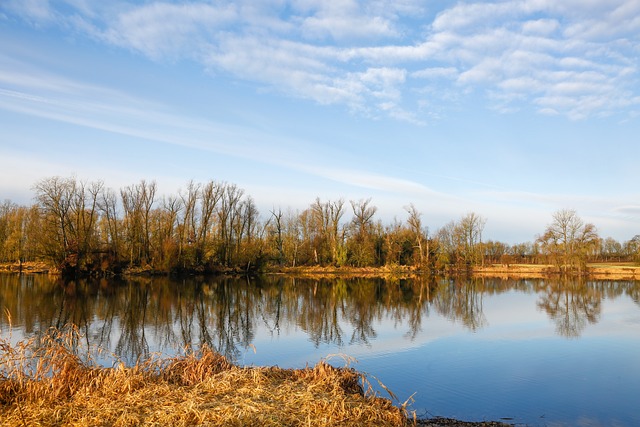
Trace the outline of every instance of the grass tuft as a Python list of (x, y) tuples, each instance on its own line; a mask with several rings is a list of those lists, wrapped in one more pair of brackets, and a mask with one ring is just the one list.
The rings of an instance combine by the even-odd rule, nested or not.
[(364, 375), (349, 367), (352, 359), (344, 358), (346, 366), (338, 369), (324, 360), (313, 367), (301, 369), (284, 369), (276, 367), (239, 367), (229, 362), (226, 358), (207, 347), (170, 359), (149, 358), (129, 368), (120, 362), (110, 368), (100, 367), (89, 358), (83, 360), (78, 356), (81, 339), (78, 329), (71, 327), (62, 331), (50, 330), (42, 339), (31, 339), (12, 345), (6, 340), (0, 340), (0, 425), (5, 426), (87, 426), (175, 426), (214, 425), (237, 426), (250, 425), (273, 426), (357, 426), (366, 425), (389, 426), (404, 426), (408, 423), (406, 410), (393, 405), (391, 401), (377, 396)]

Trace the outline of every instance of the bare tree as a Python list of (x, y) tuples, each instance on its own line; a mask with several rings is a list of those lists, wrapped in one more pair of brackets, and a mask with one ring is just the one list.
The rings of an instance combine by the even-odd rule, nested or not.
[(235, 233), (237, 229), (236, 225), (237, 217), (240, 212), (239, 206), (245, 190), (240, 189), (234, 184), (226, 184), (225, 182), (217, 214), (219, 223), (220, 247), (220, 259), (223, 264), (227, 266), (231, 264), (233, 254), (238, 238)]
[(185, 192), (179, 192), (183, 208), (183, 214), (179, 226), (179, 257), (183, 263), (183, 267), (193, 267), (196, 262), (196, 231), (198, 227), (199, 218), (198, 217), (197, 204), (200, 197), (200, 184), (189, 181)]
[(355, 227), (356, 234), (360, 236), (364, 236), (368, 234), (373, 224), (372, 219), (377, 211), (377, 207), (373, 206), (370, 206), (371, 198), (366, 199), (362, 199), (358, 201), (350, 201), (353, 211), (354, 217), (352, 222)]
[(557, 211), (553, 215), (553, 221), (547, 228), (542, 236), (538, 237), (537, 241), (541, 244), (543, 251), (554, 260), (561, 269), (566, 269), (570, 267), (574, 267), (583, 268), (589, 254), (589, 250), (598, 245), (599, 239), (596, 228), (593, 224), (589, 223), (585, 224), (583, 220), (578, 216), (575, 210), (569, 210), (565, 209)]
[(438, 230), (435, 236), (435, 240), (437, 247), (435, 264), (437, 269), (442, 270), (453, 264), (457, 261), (457, 250), (458, 246), (455, 240), (455, 234), (456, 224), (454, 221), (450, 221)]
[(346, 252), (344, 249), (344, 241), (345, 233), (344, 229), (340, 230), (341, 226), (340, 222), (344, 212), (344, 199), (340, 199), (333, 202), (328, 202), (329, 224), (329, 237), (331, 249), (332, 262), (338, 265), (344, 264), (346, 261)]
[(283, 223), (283, 214), (281, 209), (279, 208), (277, 213), (274, 208), (271, 212), (272, 217), (274, 221), (273, 224), (274, 229), (272, 233), (275, 235), (275, 241), (277, 253), (277, 257), (278, 265), (283, 266), (284, 262), (285, 255), (284, 254)]
[(323, 264), (330, 261), (331, 257), (330, 240), (329, 232), (330, 228), (330, 216), (329, 212), (330, 202), (321, 202), (320, 198), (316, 198), (314, 202), (310, 207), (312, 232), (313, 234), (313, 244), (314, 256), (316, 263)]
[(238, 204), (238, 211), (235, 216), (234, 229), (234, 233), (236, 237), (236, 262), (250, 266), (252, 261), (257, 261), (262, 256), (262, 246), (260, 246), (262, 230), (259, 223), (259, 212), (252, 197), (248, 196)]
[(19, 206), (7, 200), (0, 205), (0, 262), (19, 262), (21, 267), (23, 262), (35, 255), (34, 246), (32, 241), (35, 236), (35, 228), (31, 228), (34, 217), (37, 217), (37, 209)]
[(157, 187), (155, 181), (148, 183), (142, 179), (139, 184), (134, 186), (128, 186), (121, 190), (121, 198), (124, 211), (124, 224), (129, 252), (130, 263), (135, 264), (145, 264), (149, 262), (150, 254), (150, 214), (155, 198), (156, 189)]
[(601, 250), (601, 255), (608, 261), (615, 258), (619, 261), (622, 256), (623, 252), (623, 248), (621, 243), (611, 237), (608, 237), (602, 241)]
[(50, 260), (54, 261), (60, 268), (77, 271), (84, 269), (87, 263), (92, 263), (90, 255), (98, 250), (98, 235), (96, 226), (98, 217), (98, 202), (103, 186), (102, 182), (85, 183), (74, 178), (66, 178), (54, 177), (39, 181), (35, 187), (38, 205), (45, 219), (41, 237), (42, 247)]
[(180, 219), (179, 215), (183, 208), (181, 197), (171, 196), (167, 197), (163, 197), (161, 207), (153, 210), (152, 214), (154, 226), (152, 233), (152, 251), (154, 262), (154, 268), (158, 268), (168, 272), (180, 265), (184, 265), (180, 255), (180, 237), (178, 232)]
[(42, 247), (45, 252), (45, 256), (59, 266), (63, 264), (72, 250), (73, 232), (73, 222), (71, 217), (72, 201), (75, 192), (76, 182), (75, 178), (62, 178), (56, 176), (39, 181), (35, 186), (36, 198), (40, 209), (45, 219), (41, 237), (43, 241)]
[(106, 223), (106, 243), (110, 253), (116, 263), (118, 261), (120, 246), (121, 245), (120, 238), (119, 222), (117, 207), (117, 197), (115, 192), (110, 189), (103, 188), (98, 205), (99, 210), (103, 219)]
[(352, 226), (354, 235), (353, 242), (351, 249), (353, 262), (358, 266), (373, 265), (375, 260), (375, 249), (371, 238), (374, 226), (373, 217), (377, 211), (377, 207), (370, 205), (371, 198), (357, 201), (350, 200), (353, 212)]
[(314, 254), (317, 263), (323, 264), (328, 263), (339, 264), (344, 261), (343, 258), (344, 229), (341, 229), (341, 220), (344, 214), (344, 200), (330, 201), (322, 202), (319, 197), (309, 207), (310, 219), (310, 229)]
[(201, 260), (208, 258), (207, 251), (208, 237), (212, 228), (214, 220), (213, 216), (218, 205), (222, 197), (224, 188), (222, 185), (213, 181), (210, 181), (202, 187), (201, 194), (201, 202), (200, 227), (197, 238), (198, 250), (198, 259)]
[(98, 211), (98, 197), (102, 191), (104, 185), (101, 181), (93, 182), (89, 184), (81, 181), (76, 184), (76, 190), (73, 196), (72, 205), (74, 213), (75, 224), (74, 227), (76, 238), (77, 267), (84, 268), (84, 263), (89, 262), (88, 258), (91, 253), (98, 250), (97, 243), (93, 242), (96, 236), (96, 230), (95, 225), (97, 221)]
[(640, 261), (640, 235), (636, 235), (624, 244), (624, 251), (626, 256), (636, 261)]
[(413, 203), (406, 207), (405, 209), (409, 215), (407, 223), (413, 235), (415, 247), (418, 249), (419, 265), (422, 267), (429, 262), (429, 253), (428, 230), (422, 226), (421, 215)]
[(481, 262), (482, 256), (480, 245), (482, 241), (482, 233), (487, 220), (474, 212), (471, 212), (462, 217), (457, 226), (457, 233), (459, 236), (459, 240), (462, 245), (461, 251), (462, 257), (467, 264), (477, 264)]

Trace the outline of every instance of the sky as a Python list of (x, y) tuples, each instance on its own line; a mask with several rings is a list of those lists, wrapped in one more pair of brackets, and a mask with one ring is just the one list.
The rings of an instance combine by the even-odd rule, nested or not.
[(595, 224), (601, 236), (625, 242), (640, 232), (640, 4), (637, 0), (504, 0), (500, 1), (382, 0), (238, 0), (184, 1), (0, 0), (0, 199), (32, 205), (36, 182), (54, 175), (103, 182), (115, 191), (143, 180), (156, 181), (160, 195), (177, 195), (190, 182), (233, 182), (251, 196), (265, 219), (273, 209), (305, 210), (315, 199), (357, 201), (370, 198), (383, 224), (406, 220), (408, 204), (416, 206), (430, 232), (471, 212), (486, 218), (483, 239), (515, 243), (533, 241), (551, 222), (554, 211), (573, 208), (584, 221)]

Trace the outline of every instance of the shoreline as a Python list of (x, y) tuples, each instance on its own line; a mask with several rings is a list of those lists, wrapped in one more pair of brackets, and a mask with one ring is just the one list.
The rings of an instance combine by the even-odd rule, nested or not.
[(629, 263), (595, 263), (593, 264), (588, 264), (584, 272), (577, 272), (561, 273), (557, 266), (547, 265), (519, 264), (506, 266), (502, 265), (483, 266), (473, 268), (473, 276), (478, 277), (509, 278), (539, 278), (543, 279), (557, 277), (582, 277), (593, 280), (640, 280), (640, 265)]
[[(593, 263), (587, 265), (584, 271), (577, 271), (561, 272), (557, 266), (546, 264), (516, 264), (508, 265), (496, 264), (472, 267), (468, 270), (451, 270), (443, 272), (435, 272), (422, 270), (409, 266), (355, 267), (316, 266), (282, 267), (268, 267), (255, 275), (278, 275), (305, 278), (361, 277), (402, 279), (424, 277), (461, 277), (511, 279), (543, 279), (563, 277), (574, 278), (584, 278), (592, 280), (640, 280), (640, 265), (633, 263)], [(24, 263), (0, 263), (0, 273), (29, 274), (45, 274), (57, 276), (61, 276), (60, 272), (43, 262), (26, 262)], [(119, 277), (154, 276), (173, 275), (175, 274), (137, 267), (126, 270)], [(190, 272), (175, 275), (178, 277), (200, 275), (215, 277), (230, 275), (247, 275), (240, 271), (229, 269), (226, 269), (208, 273)], [(90, 274), (86, 277), (106, 277)]]
[(266, 274), (313, 278), (349, 277), (405, 278), (428, 277), (461, 277), (511, 279), (544, 279), (565, 277), (572, 278), (584, 278), (592, 280), (640, 280), (640, 266), (629, 263), (599, 263), (586, 266), (586, 270), (581, 272), (570, 272), (562, 273), (556, 266), (544, 264), (528, 264), (506, 265), (495, 264), (488, 266), (476, 266), (467, 271), (453, 271), (438, 273), (428, 272), (410, 267), (399, 266), (395, 267), (364, 268), (346, 267), (325, 267), (321, 266), (301, 267), (286, 267), (270, 269)]
[[(511, 425), (493, 421), (470, 422), (444, 418), (417, 419), (408, 402), (398, 404), (374, 391), (367, 376), (349, 366), (352, 359), (341, 355), (344, 366), (336, 367), (329, 363), (330, 355), (312, 367), (289, 369), (273, 366), (261, 367), (236, 365), (206, 346), (177, 357), (165, 359), (153, 358), (138, 361), (133, 367), (117, 361), (113, 367), (101, 367), (90, 359), (84, 361), (77, 356), (75, 343), (81, 339), (79, 329), (72, 327), (64, 330), (51, 329), (42, 340), (31, 339), (12, 345), (0, 337), (0, 345), (4, 350), (0, 355), (0, 425), (169, 425), (223, 425), (300, 426), (313, 425), (329, 427), (337, 426), (442, 427), (499, 427)], [(33, 358), (39, 360), (35, 368), (30, 368)]]

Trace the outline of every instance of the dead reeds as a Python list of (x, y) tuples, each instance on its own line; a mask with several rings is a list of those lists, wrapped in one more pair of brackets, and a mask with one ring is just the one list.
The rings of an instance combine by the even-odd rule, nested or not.
[(305, 369), (284, 369), (276, 367), (238, 367), (207, 347), (170, 359), (150, 358), (129, 368), (120, 362), (109, 368), (100, 367), (89, 358), (82, 360), (77, 350), (80, 335), (74, 327), (64, 331), (50, 330), (44, 338), (25, 341), (12, 345), (5, 339), (0, 341), (0, 425), (13, 426), (185, 426), (204, 425), (243, 426), (247, 425), (268, 426), (403, 426), (407, 424), (407, 414), (403, 407), (394, 406), (391, 401), (376, 395), (364, 375), (349, 367), (348, 359), (345, 367), (335, 368), (326, 361)]

